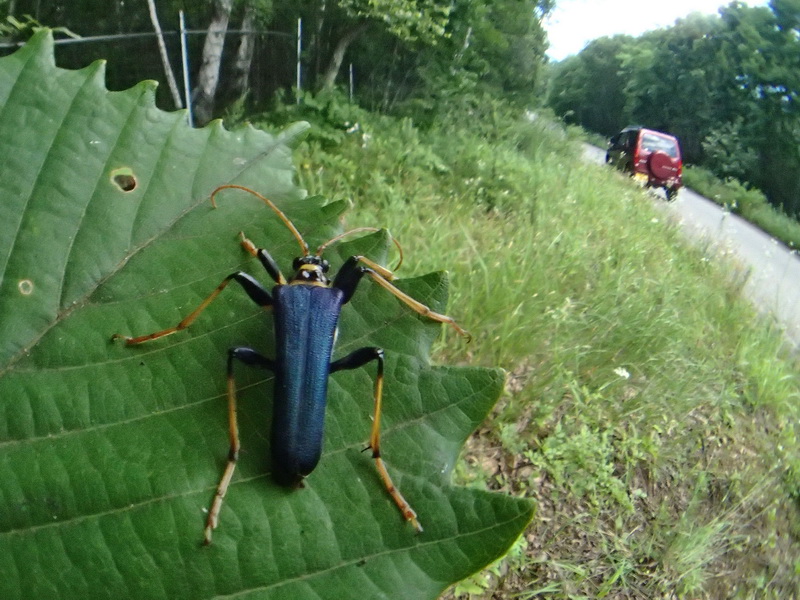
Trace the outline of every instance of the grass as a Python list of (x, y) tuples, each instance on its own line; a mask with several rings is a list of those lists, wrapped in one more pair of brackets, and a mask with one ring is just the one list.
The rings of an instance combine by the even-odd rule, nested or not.
[(382, 225), (402, 242), (407, 260), (399, 276), (447, 268), (451, 278), (450, 313), (474, 334), (469, 345), (445, 330), (436, 354), (439, 362), (500, 365), (509, 373), (506, 393), (486, 424), (469, 440), (456, 474), (464, 483), (537, 499), (537, 517), (507, 559), (450, 590), (450, 598), (787, 598), (800, 596), (800, 445), (797, 428), (800, 387), (797, 364), (781, 354), (781, 341), (740, 297), (742, 278), (690, 245), (646, 195), (605, 169), (583, 164), (565, 134), (541, 119), (532, 122), (505, 114), (468, 114), (424, 132), (409, 121), (369, 115), (353, 109), (346, 126), (352, 130), (331, 147), (328, 136), (313, 138), (296, 150), (301, 182), (312, 192), (353, 201), (347, 226)]

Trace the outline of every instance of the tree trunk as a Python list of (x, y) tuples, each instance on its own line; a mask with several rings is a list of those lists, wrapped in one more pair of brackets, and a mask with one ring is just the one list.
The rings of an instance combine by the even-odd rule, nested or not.
[(362, 22), (349, 31), (340, 39), (335, 48), (329, 64), (326, 71), (323, 75), (321, 85), (319, 86), (321, 90), (328, 90), (332, 89), (344, 58), (345, 53), (350, 44), (362, 33), (368, 28), (369, 22)]
[(326, 0), (322, 0), (320, 7), (317, 14), (317, 20), (316, 29), (308, 44), (309, 56), (314, 56), (314, 61), (313, 72), (315, 78), (321, 73), (322, 69), (321, 63), (322, 59), (323, 38), (323, 30), (326, 22), (327, 6)]
[(212, 119), (214, 107), (214, 100), (219, 80), (221, 62), (226, 31), (227, 31), (233, 0), (214, 0), (214, 12), (204, 44), (202, 62), (193, 96), (195, 121), (202, 126)]
[(254, 52), (255, 36), (253, 32), (255, 21), (255, 10), (252, 3), (248, 3), (245, 7), (241, 28), (243, 32), (241, 35), (240, 42), (235, 63), (233, 68), (234, 74), (232, 89), (235, 97), (242, 97), (248, 91), (249, 77)]

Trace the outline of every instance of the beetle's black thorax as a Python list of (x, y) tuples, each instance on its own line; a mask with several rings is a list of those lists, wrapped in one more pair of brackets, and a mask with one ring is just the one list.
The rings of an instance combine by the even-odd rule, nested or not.
[(330, 286), (330, 281), (326, 275), (329, 269), (329, 264), (327, 260), (315, 255), (310, 255), (301, 257), (295, 259), (293, 263), (294, 275), (288, 284), (304, 284), (322, 286)]

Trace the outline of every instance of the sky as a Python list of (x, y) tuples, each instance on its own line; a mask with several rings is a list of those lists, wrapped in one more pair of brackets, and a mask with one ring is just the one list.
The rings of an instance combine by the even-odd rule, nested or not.
[[(641, 0), (637, 1), (625, 0), (556, 0), (556, 8), (544, 23), (547, 31), (550, 47), (547, 54), (553, 60), (561, 60), (570, 54), (576, 54), (590, 41), (599, 37), (621, 34), (637, 36), (646, 31), (672, 25), (676, 19), (684, 17), (693, 12), (715, 14), (719, 7), (730, 3), (723, 0)], [(749, 6), (768, 5), (767, 0), (745, 1)]]

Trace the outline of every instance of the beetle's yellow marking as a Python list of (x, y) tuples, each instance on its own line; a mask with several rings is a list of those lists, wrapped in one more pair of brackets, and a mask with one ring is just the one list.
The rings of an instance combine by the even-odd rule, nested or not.
[(313, 281), (294, 279), (287, 284), (290, 285), (301, 285), (321, 287), (327, 288), (330, 287), (330, 283), (328, 283), (317, 281)]

